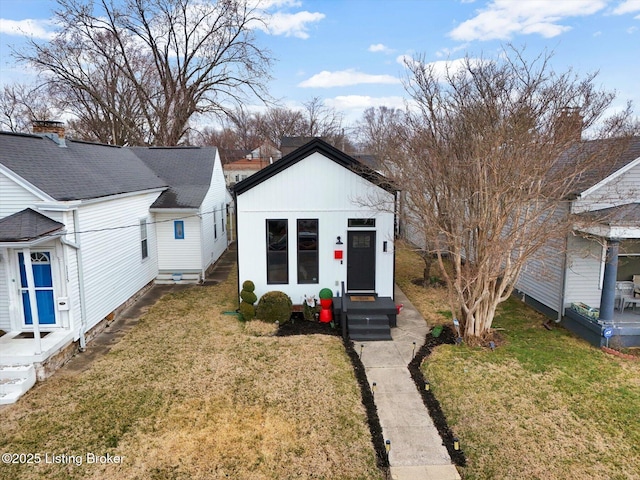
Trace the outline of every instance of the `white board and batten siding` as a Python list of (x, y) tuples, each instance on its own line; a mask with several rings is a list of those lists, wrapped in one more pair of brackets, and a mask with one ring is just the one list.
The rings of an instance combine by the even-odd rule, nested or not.
[[(270, 290), (281, 290), (288, 294), (294, 303), (301, 303), (305, 295), (318, 295), (320, 288), (329, 288), (335, 292), (339, 290), (341, 281), (346, 281), (347, 255), (347, 230), (376, 230), (376, 273), (375, 284), (376, 294), (393, 298), (394, 196), (317, 152), (303, 159), (241, 194), (237, 197), (239, 281), (252, 280), (256, 286), (255, 294), (259, 297)], [(299, 284), (297, 277), (297, 219), (318, 219), (319, 280), (317, 284)], [(288, 284), (267, 284), (267, 242), (266, 219), (288, 219)], [(349, 218), (376, 218), (376, 227), (348, 229)], [(334, 252), (337, 248), (344, 252), (344, 261), (334, 260)], [(385, 203), (386, 210), (370, 205), (372, 200)], [(338, 235), (344, 245), (336, 245)], [(383, 242), (387, 242), (387, 251), (383, 253)]]
[[(158, 196), (157, 192), (134, 195), (87, 204), (80, 207), (78, 211), (87, 317), (86, 322), (88, 330), (125, 302), (155, 278), (158, 271), (155, 228), (153, 226), (154, 217), (149, 213), (150, 206)], [(148, 256), (142, 259), (140, 219), (147, 219), (147, 242)]]

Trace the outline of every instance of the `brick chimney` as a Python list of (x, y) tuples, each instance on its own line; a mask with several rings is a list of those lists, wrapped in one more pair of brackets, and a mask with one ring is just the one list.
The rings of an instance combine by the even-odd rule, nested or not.
[(44, 120), (33, 120), (32, 127), (33, 133), (49, 138), (61, 147), (66, 147), (65, 138), (65, 129), (64, 122)]

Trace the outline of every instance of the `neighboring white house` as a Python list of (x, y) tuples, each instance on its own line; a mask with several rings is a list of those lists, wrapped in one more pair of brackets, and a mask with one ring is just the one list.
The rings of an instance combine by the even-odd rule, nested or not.
[[(621, 302), (621, 296), (633, 296), (633, 292), (623, 290), (632, 284), (634, 275), (640, 275), (640, 137), (634, 139), (624, 152), (611, 161), (608, 170), (585, 176), (574, 198), (567, 205), (565, 213), (579, 214), (573, 233), (563, 242), (548, 244), (527, 264), (516, 285), (516, 289), (523, 299), (547, 315), (557, 319), (561, 318), (567, 327), (596, 345), (606, 342), (602, 335), (607, 325), (613, 325), (618, 341), (624, 344), (640, 344), (640, 317), (626, 313)], [(584, 320), (585, 315), (576, 314), (590, 308), (592, 312), (585, 316), (598, 317)], [(594, 309), (598, 309), (598, 315), (592, 315)], [(620, 310), (614, 314), (614, 305)]]
[(199, 282), (204, 279), (207, 271), (227, 248), (227, 215), (228, 193), (217, 148), (183, 147), (134, 147), (133, 151), (143, 162), (168, 184), (169, 188), (160, 195), (150, 208), (150, 212), (154, 214), (155, 227), (157, 236), (158, 272), (157, 283), (173, 282), (177, 277), (183, 281)]
[(378, 174), (322, 140), (315, 139), (237, 184), (234, 189), (236, 206), (239, 284), (248, 279), (255, 283), (258, 298), (267, 291), (278, 290), (286, 292), (295, 304), (301, 304), (305, 296), (317, 295), (322, 288), (329, 288), (336, 294), (344, 281), (348, 292), (364, 292), (394, 298), (394, 268), (395, 190)]
[[(60, 131), (56, 134), (36, 135), (0, 133), (0, 329), (7, 333), (0, 339), (0, 402), (6, 403), (15, 399), (2, 384), (2, 378), (8, 365), (23, 364), (30, 382), (35, 380), (35, 370), (41, 379), (93, 335), (91, 331), (116, 315), (130, 299), (134, 298), (156, 279), (163, 280), (165, 273), (181, 273), (184, 279), (197, 281), (227, 246), (225, 225), (226, 189), (216, 149), (132, 149), (66, 140)], [(47, 334), (40, 339), (39, 331)], [(174, 256), (180, 261), (171, 263)]]

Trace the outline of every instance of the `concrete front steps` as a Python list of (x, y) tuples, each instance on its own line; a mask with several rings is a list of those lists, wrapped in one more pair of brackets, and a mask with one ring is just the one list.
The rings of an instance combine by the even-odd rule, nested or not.
[(36, 373), (34, 365), (0, 365), (0, 405), (5, 405), (14, 403), (36, 383)]

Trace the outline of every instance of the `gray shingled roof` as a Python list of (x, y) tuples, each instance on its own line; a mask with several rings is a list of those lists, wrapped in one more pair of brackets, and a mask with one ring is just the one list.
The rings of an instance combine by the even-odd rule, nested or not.
[[(605, 155), (612, 152), (614, 156), (608, 163), (603, 165), (599, 168), (586, 171), (582, 174), (574, 187), (574, 193), (577, 195), (589, 189), (633, 161), (640, 157), (640, 137), (633, 137), (630, 139), (612, 139), (596, 140), (583, 142), (575, 148), (569, 149), (560, 159), (561, 165), (575, 161), (576, 156), (596, 154), (600, 156)], [(621, 151), (618, 151), (621, 145), (625, 148)]]
[(216, 154), (216, 147), (132, 147), (131, 150), (151, 169), (160, 177), (166, 181), (170, 188), (161, 194), (151, 207), (156, 208), (199, 208), (203, 201), (209, 189), (213, 171)]
[(128, 148), (110, 146), (66, 140), (66, 147), (61, 147), (51, 139), (35, 135), (19, 134), (0, 132), (0, 163), (55, 199), (60, 201), (90, 199), (112, 195), (167, 187), (167, 182), (159, 177)]
[(21, 211), (0, 220), (0, 242), (23, 242), (33, 240), (54, 232), (64, 227), (64, 225), (45, 216), (31, 209), (26, 209)]

